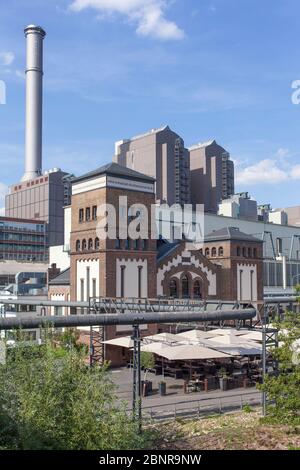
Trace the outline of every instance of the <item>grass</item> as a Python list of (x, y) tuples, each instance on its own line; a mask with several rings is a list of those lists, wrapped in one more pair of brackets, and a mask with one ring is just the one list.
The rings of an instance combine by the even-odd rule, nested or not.
[(183, 422), (179, 421), (157, 426), (156, 432), (159, 436), (154, 445), (155, 449), (166, 450), (170, 449), (175, 450), (295, 450), (300, 448), (300, 435), (298, 429), (294, 427), (275, 425), (268, 425), (262, 421), (260, 413), (254, 410), (247, 412), (242, 412), (204, 419)]

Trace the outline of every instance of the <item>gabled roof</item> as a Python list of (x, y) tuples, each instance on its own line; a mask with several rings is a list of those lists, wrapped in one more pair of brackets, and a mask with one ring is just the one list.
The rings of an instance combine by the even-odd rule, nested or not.
[(155, 179), (151, 177), (126, 167), (120, 165), (116, 163), (112, 162), (112, 163), (107, 164), (96, 169), (83, 175), (78, 177), (72, 178), (72, 183), (75, 183), (89, 179), (91, 179), (104, 174), (123, 178), (154, 183)]
[(53, 286), (64, 285), (70, 285), (70, 268), (68, 268), (60, 272), (60, 274), (54, 278), (50, 281), (49, 280), (49, 285), (55, 285)]
[(240, 231), (238, 228), (232, 227), (224, 227), (224, 228), (217, 230), (214, 231), (205, 236), (205, 242), (215, 241), (232, 240), (244, 241), (255, 242), (259, 242), (263, 243), (262, 240), (257, 238), (253, 236)]
[(163, 259), (163, 258), (167, 256), (181, 244), (179, 241), (171, 243), (166, 240), (162, 239), (161, 239), (157, 241), (157, 260), (159, 261)]
[(213, 144), (217, 144), (216, 140), (213, 139), (205, 142), (199, 142), (199, 143), (192, 146), (187, 149), (190, 150), (190, 151), (195, 149), (208, 147), (209, 146)]

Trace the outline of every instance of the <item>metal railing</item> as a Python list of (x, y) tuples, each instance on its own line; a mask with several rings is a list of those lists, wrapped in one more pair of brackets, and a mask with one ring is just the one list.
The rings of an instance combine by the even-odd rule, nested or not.
[(245, 406), (255, 407), (257, 406), (261, 406), (262, 400), (261, 393), (257, 391), (247, 393), (214, 397), (209, 397), (193, 400), (171, 403), (167, 403), (159, 405), (149, 406), (142, 406), (142, 417), (144, 422), (165, 421), (170, 421), (178, 419), (187, 419), (195, 417), (203, 418), (211, 415), (228, 413), (239, 410), (243, 410)]

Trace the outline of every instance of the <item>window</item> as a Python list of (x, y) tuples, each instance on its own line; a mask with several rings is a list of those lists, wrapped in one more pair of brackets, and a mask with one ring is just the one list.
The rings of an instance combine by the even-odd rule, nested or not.
[(257, 258), (257, 249), (255, 248), (253, 248), (253, 257), (256, 258)]
[(200, 249), (199, 252), (202, 256), (203, 254), (203, 249)]
[(212, 250), (211, 255), (212, 257), (216, 257), (217, 253), (217, 251), (215, 247), (213, 247)]
[(244, 247), (243, 246), (242, 251), (243, 257), (246, 257), (246, 248)]
[(87, 222), (90, 221), (90, 208), (88, 208), (90, 207), (86, 208), (86, 220)]
[(96, 295), (96, 280), (94, 277), (92, 280), (92, 295), (95, 299)]
[(126, 266), (121, 266), (121, 290), (120, 288), (121, 292), (121, 297), (124, 298), (125, 294), (125, 272)]
[(239, 275), (240, 273), (239, 280), (239, 292), (240, 290), (239, 294), (240, 298), (239, 299), (240, 301), (243, 300), (243, 285), (242, 287), (243, 281), (243, 270), (240, 270)]
[(194, 282), (193, 291), (193, 297), (196, 299), (201, 299), (202, 297), (201, 288), (201, 284), (199, 280), (197, 280)]
[(86, 297), (88, 301), (90, 297), (90, 267), (86, 267)]
[(253, 291), (254, 283), (253, 285), (254, 276), (254, 272), (255, 271), (251, 270), (250, 275), (250, 299), (252, 302), (253, 298)]
[(252, 250), (249, 246), (248, 251), (248, 257), (251, 258), (252, 256)]
[[(84, 300), (84, 279), (80, 279), (80, 301), (83, 302)], [(81, 314), (84, 314), (84, 308), (81, 308)]]
[(210, 252), (209, 248), (206, 248), (205, 251), (205, 255), (207, 258), (210, 254)]
[(128, 237), (125, 242), (125, 249), (128, 250), (130, 249), (130, 240)]
[(84, 211), (83, 209), (79, 209), (79, 223), (82, 223), (84, 220)]
[(142, 249), (143, 251), (147, 250), (148, 246), (148, 240), (144, 239), (142, 239)]
[(282, 240), (281, 238), (277, 238), (276, 241), (277, 255), (281, 255), (283, 251), (283, 245)]
[(79, 252), (80, 250), (81, 244), (80, 240), (77, 240), (76, 243), (76, 252)]
[(178, 294), (177, 281), (175, 279), (171, 279), (169, 287), (170, 293), (170, 297), (175, 298), (179, 297), (178, 296)]
[(189, 298), (189, 281), (187, 276), (185, 274), (182, 278), (181, 282), (182, 286), (182, 298)]
[(121, 247), (121, 242), (119, 238), (116, 238), (115, 241), (115, 249), (120, 249)]
[(138, 250), (139, 248), (139, 246), (138, 239), (137, 239), (133, 241), (133, 246), (134, 250)]
[(99, 250), (100, 246), (100, 243), (99, 238), (96, 238), (95, 241), (95, 250)]
[(82, 241), (82, 251), (86, 251), (87, 247), (87, 243), (85, 239)]
[(94, 240), (90, 239), (88, 241), (88, 250), (92, 250), (93, 248), (93, 241)]
[(223, 247), (219, 247), (218, 252), (218, 256), (222, 257), (224, 255), (224, 251)]
[(142, 298), (142, 274), (143, 266), (138, 266), (138, 298)]
[(239, 247), (237, 247), (237, 255), (238, 257), (241, 256), (241, 248)]
[(92, 209), (92, 218), (93, 220), (97, 220), (97, 206), (93, 206)]

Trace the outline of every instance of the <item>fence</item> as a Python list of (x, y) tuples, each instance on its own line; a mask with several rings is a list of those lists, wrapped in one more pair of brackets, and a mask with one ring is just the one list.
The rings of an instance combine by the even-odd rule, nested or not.
[(243, 394), (220, 396), (212, 398), (203, 398), (196, 400), (185, 401), (174, 403), (166, 403), (161, 405), (149, 406), (143, 406), (142, 411), (143, 422), (166, 421), (171, 421), (179, 418), (184, 419), (195, 417), (204, 417), (216, 414), (221, 414), (243, 409), (247, 405), (252, 407), (261, 405), (262, 401), (261, 393), (256, 391)]

